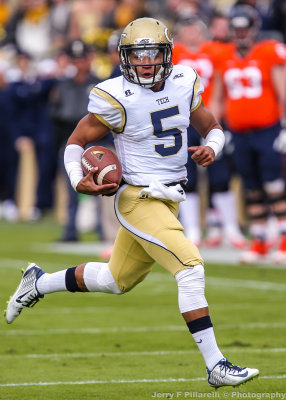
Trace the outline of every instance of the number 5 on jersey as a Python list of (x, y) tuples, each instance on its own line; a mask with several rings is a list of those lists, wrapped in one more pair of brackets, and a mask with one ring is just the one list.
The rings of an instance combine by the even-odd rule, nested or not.
[(175, 116), (180, 114), (178, 106), (174, 106), (163, 110), (159, 110), (151, 113), (151, 119), (154, 130), (154, 135), (160, 139), (169, 136), (174, 136), (174, 145), (170, 146), (166, 146), (166, 144), (162, 143), (155, 145), (155, 151), (163, 157), (170, 156), (175, 154), (181, 149), (182, 145), (182, 131), (178, 128), (163, 129), (162, 120), (168, 118)]

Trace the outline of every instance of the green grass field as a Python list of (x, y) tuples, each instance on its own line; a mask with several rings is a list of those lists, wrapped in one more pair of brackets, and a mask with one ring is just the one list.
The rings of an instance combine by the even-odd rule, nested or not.
[[(207, 264), (206, 269), (206, 291), (218, 343), (226, 356), (236, 364), (260, 368), (260, 377), (238, 388), (212, 389), (207, 384), (204, 362), (178, 311), (176, 283), (160, 266), (155, 266), (148, 278), (131, 292), (123, 296), (92, 293), (59, 293), (48, 295), (33, 309), (25, 309), (19, 318), (11, 325), (7, 325), (2, 317), (0, 328), (0, 400), (47, 400), (54, 399), (149, 400), (161, 398), (177, 399), (210, 397), (221, 398), (260, 398), (264, 392), (264, 398), (281, 398), (286, 391), (285, 339), (286, 335), (286, 269), (281, 267), (263, 266), (234, 266)], [(53, 221), (47, 220), (37, 224), (8, 224), (1, 221), (0, 230), (0, 299), (1, 309), (5, 309), (5, 302), (15, 289), (20, 279), (20, 270), (31, 260), (51, 272), (96, 258), (83, 255), (57, 254), (48, 247), (59, 235), (60, 229)], [(84, 238), (90, 240), (93, 236)]]

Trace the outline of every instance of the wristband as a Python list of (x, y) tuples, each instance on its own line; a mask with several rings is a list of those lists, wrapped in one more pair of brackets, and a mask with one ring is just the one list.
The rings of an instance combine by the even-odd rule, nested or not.
[(64, 156), (64, 160), (65, 168), (70, 180), (72, 186), (75, 191), (78, 184), (83, 177), (84, 176), (83, 171), (81, 165), (81, 158), (84, 151), (84, 150), (81, 146), (74, 144), (69, 144), (65, 149)]
[(215, 154), (215, 156), (222, 151), (225, 141), (225, 136), (222, 130), (220, 129), (212, 129), (207, 135), (204, 140), (204, 145), (212, 148)]

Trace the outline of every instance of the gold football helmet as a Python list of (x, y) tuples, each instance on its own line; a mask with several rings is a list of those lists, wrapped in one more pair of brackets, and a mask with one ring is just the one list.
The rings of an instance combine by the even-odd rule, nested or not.
[[(173, 40), (168, 29), (164, 24), (157, 20), (152, 18), (140, 18), (129, 23), (122, 33), (118, 49), (120, 58), (120, 67), (123, 74), (126, 79), (131, 82), (147, 88), (153, 87), (156, 83), (161, 82), (168, 78), (173, 68), (172, 59)], [(147, 57), (155, 63), (147, 64), (140, 64), (140, 67), (149, 66), (153, 66), (153, 76), (148, 78), (140, 77), (137, 70), (138, 65), (130, 62), (130, 57), (131, 53), (136, 54), (137, 59), (142, 60)], [(163, 55), (162, 60), (159, 64), (154, 61), (159, 51)], [(158, 66), (160, 66), (159, 71)]]

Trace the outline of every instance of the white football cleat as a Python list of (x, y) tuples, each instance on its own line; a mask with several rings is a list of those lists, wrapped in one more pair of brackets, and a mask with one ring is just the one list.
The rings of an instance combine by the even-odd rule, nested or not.
[(208, 382), (210, 386), (217, 388), (223, 386), (237, 386), (245, 382), (250, 380), (259, 375), (259, 369), (253, 369), (245, 367), (240, 367), (232, 364), (225, 358), (221, 359), (210, 372), (207, 368)]
[(35, 264), (31, 262), (28, 266), (25, 271), (23, 269), (23, 276), (18, 287), (15, 292), (7, 303), (8, 303), (5, 313), (6, 320), (8, 324), (12, 323), (21, 312), (24, 307), (33, 307), (39, 300), (39, 299), (45, 297), (39, 293), (36, 286), (36, 283), (40, 276), (42, 276), (45, 272)]

